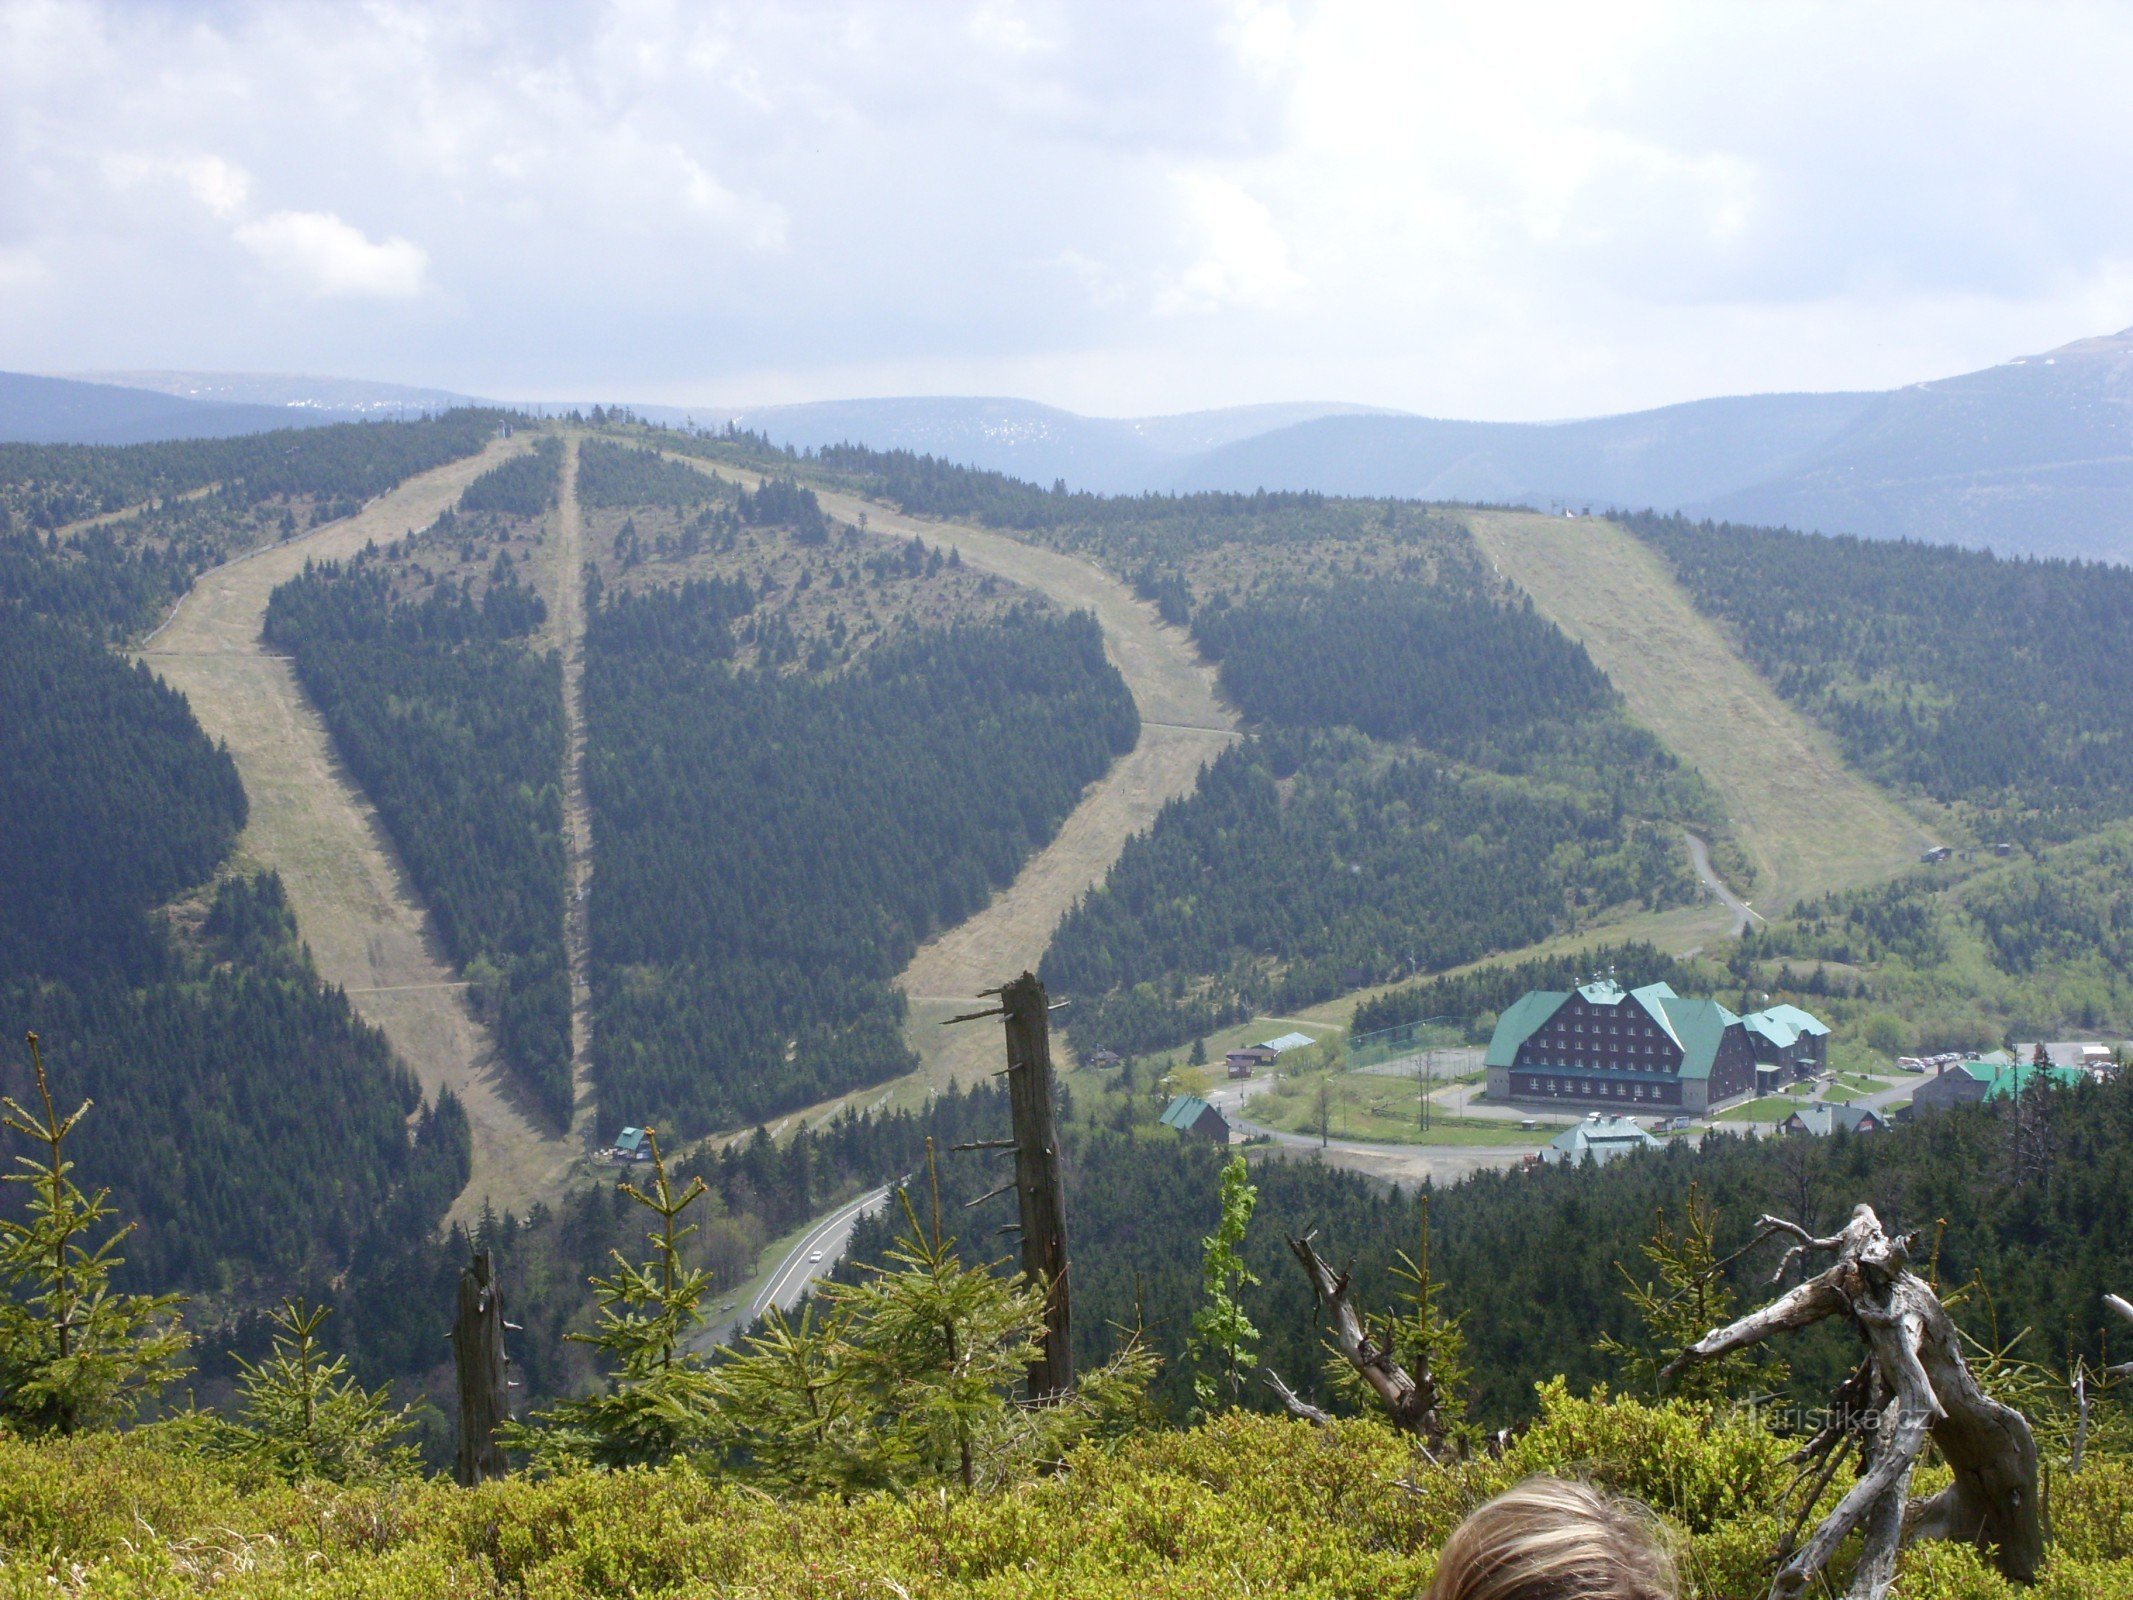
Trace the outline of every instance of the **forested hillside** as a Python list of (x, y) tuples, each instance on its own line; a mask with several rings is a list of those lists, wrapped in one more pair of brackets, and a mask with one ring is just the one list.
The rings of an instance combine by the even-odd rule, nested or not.
[(82, 519), (213, 486), (242, 505), (276, 498), (349, 508), (422, 471), (478, 452), (505, 418), (497, 411), (466, 407), (414, 422), (354, 423), (214, 439), (185, 440), (124, 446), (0, 444), (0, 533), (51, 530)]
[[(1962, 1317), (1978, 1338), (2004, 1343), (2025, 1328), (2029, 1360), (2124, 1359), (2127, 1330), (2111, 1329), (2100, 1296), (2133, 1276), (2133, 1082), (2053, 1093), (2020, 1119), (1999, 1108), (1964, 1110), (1881, 1135), (1769, 1141), (1722, 1134), (1616, 1164), (1477, 1174), (1431, 1193), (1429, 1259), (1449, 1311), (1465, 1319), (1474, 1417), (1492, 1428), (1532, 1416), (1538, 1383), (1562, 1374), (1574, 1392), (1627, 1381), (1620, 1359), (1599, 1348), (1603, 1336), (1639, 1349), (1646, 1331), (1624, 1288), (1657, 1276), (1642, 1251), (1661, 1217), (1678, 1235), (1692, 1191), (1709, 1210), (1719, 1256), (1750, 1240), (1758, 1215), (1776, 1212), (1828, 1233), (1862, 1200), (1892, 1226), (1923, 1228), (1937, 1242), (1939, 1279), (1952, 1288), (1980, 1275), (1991, 1296), (1972, 1295)], [(1119, 1325), (1146, 1327), (1166, 1363), (1156, 1391), (1173, 1419), (1190, 1412), (1194, 1364), (1184, 1345), (1201, 1287), (1202, 1241), (1218, 1221), (1218, 1168), (1232, 1154), (1150, 1125), (1160, 1105), (1130, 1073), (1107, 1089), (1083, 1079), (1068, 1165), (1077, 1341), (1084, 1365), (1099, 1361)], [(1309, 1159), (1254, 1162), (1258, 1203), (1241, 1249), (1259, 1283), (1242, 1292), (1261, 1364), (1336, 1412), (1356, 1407), (1356, 1395), (1331, 1381), (1323, 1327), (1286, 1239), (1317, 1229), (1319, 1249), (1353, 1273), (1363, 1304), (1382, 1313), (1399, 1291), (1397, 1253), (1417, 1254), (1421, 1223), (1416, 1197)], [(961, 1211), (998, 1182), (997, 1163), (965, 1155), (941, 1163), (943, 1206), (972, 1239), (1014, 1215), (1011, 1196)], [(1833, 1329), (1790, 1350), (1799, 1395), (1823, 1394), (1857, 1360), (1853, 1341)], [(1777, 1263), (1774, 1244), (1725, 1268), (1726, 1285), (1750, 1300)], [(894, 1217), (862, 1224), (850, 1260), (880, 1261), (895, 1231)], [(1278, 1412), (1273, 1393), (1254, 1383), (1242, 1404)]]
[(600, 863), (592, 903), (598, 1081), (610, 1117), (697, 1130), (748, 1121), (899, 1073), (911, 1063), (899, 1034), (901, 1000), (887, 985), (922, 938), (978, 908), (1056, 828), (1085, 786), (1134, 741), (1138, 720), (1092, 622), (1025, 610), (993, 623), (924, 631), (880, 645), (830, 677), (731, 668), (732, 623), (755, 603), (744, 585), (705, 581), (609, 598), (588, 623), (587, 643), (588, 790), (599, 823)]
[(1887, 1052), (1996, 1049), (2015, 1039), (2124, 1038), (2133, 1032), (2133, 835), (2122, 824), (2081, 839), (2008, 859), (1920, 868), (1886, 885), (1805, 903), (1743, 938), (1734, 959), (1738, 970), (1762, 983), (1779, 982), (1828, 999), (1813, 1002)]
[[(0, 839), (0, 901), (0, 1019), (12, 1043), (0, 1064), (9, 1093), (25, 1093), (22, 1033), (39, 1031), (61, 1100), (93, 1099), (96, 1137), (75, 1154), (84, 1182), (106, 1185), (139, 1228), (122, 1249), (130, 1282), (251, 1291), (342, 1266), (371, 1229), (427, 1229), (466, 1180), (467, 1128), (450, 1102), (421, 1112), (413, 1080), (340, 995), (319, 986), (272, 876), (220, 878), (247, 808), (230, 758), (206, 740), (182, 699), (147, 672), (108, 653), (106, 639), (141, 628), (208, 562), (223, 558), (264, 525), (249, 512), (168, 541), (153, 516), (57, 541), (21, 528), (0, 538)], [(276, 505), (382, 490), (399, 474), (479, 447), (494, 419), (472, 432), (464, 424), (307, 431), (285, 437), (273, 455), (214, 456), (226, 446), (257, 451), (258, 439), (105, 451), (11, 450), (9, 481), (88, 495), (184, 481), (184, 472), (241, 459)], [(381, 461), (348, 453), (363, 440), (387, 446)]]
[(1663, 906), (1687, 898), (1678, 835), (1624, 816), (1603, 800), (1457, 772), (1427, 757), (1385, 759), (1359, 738), (1324, 735), (1258, 739), (1223, 753), (1193, 795), (1168, 806), (1149, 833), (1132, 840), (1104, 883), (1064, 919), (1044, 960), (1045, 981), (1082, 999), (1072, 1023), (1078, 1044), (1129, 1051), (1159, 1048), (1253, 1014), (1277, 1014), (1349, 989), (1535, 942), (1599, 910), (1629, 903)]
[(1412, 740), (1446, 750), (1465, 750), (1542, 720), (1569, 721), (1611, 708), (1614, 691), (1583, 650), (1523, 603), (1433, 584), (1354, 578), (1311, 587), (1287, 586), (1234, 603), (1221, 591), (1191, 619), (1194, 637), (1207, 657), (1219, 663), (1223, 688), (1252, 720), (1288, 727), (1352, 726), (1379, 739)]
[(553, 652), (532, 647), (546, 607), (519, 575), (510, 548), (516, 535), (521, 558), (539, 531), (525, 527), (555, 501), (560, 448), (546, 440), (543, 447), (475, 480), (461, 506), (419, 538), (341, 566), (314, 567), (273, 595), (266, 617), (266, 638), (290, 654), (339, 751), (375, 806), (509, 1063), (551, 1118), (567, 1123), (572, 1103), (569, 975), (563, 940), (564, 894), (561, 781), (565, 738), (561, 667)]
[[(1582, 650), (1494, 575), (1462, 523), (1428, 506), (1303, 494), (1097, 496), (1041, 487), (907, 453), (836, 445), (797, 462), (800, 469), (924, 515), (975, 520), (1088, 556), (1126, 580), (1170, 622), (1187, 625), (1230, 699), (1263, 730), (1360, 730), (1371, 742), (1271, 740), (1229, 755), (1120, 859), (1105, 886), (1065, 920), (1045, 961), (1047, 979), (1078, 999), (1071, 1026), (1083, 1045), (1156, 1049), (1252, 1011), (1292, 1008), (1353, 987), (1514, 947), (1614, 913), (1684, 904), (1697, 893), (1679, 834), (1690, 823), (1731, 860), (1727, 823), (1712, 791), (1620, 712), (1618, 695)], [(753, 436), (733, 434), (676, 445), (771, 471), (791, 462)]]
[(2133, 569), (2100, 563), (2000, 558), (1989, 553), (1913, 543), (1812, 535), (1646, 514), (1625, 521), (1665, 555), (1700, 606), (1728, 623), (1740, 650), (1789, 698), (1833, 730), (1851, 761), (1882, 782), (1963, 807), (1986, 838), (2064, 838), (2133, 811)]

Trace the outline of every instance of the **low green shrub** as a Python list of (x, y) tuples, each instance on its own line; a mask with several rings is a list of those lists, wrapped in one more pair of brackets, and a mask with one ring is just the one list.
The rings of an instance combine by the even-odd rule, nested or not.
[[(1557, 1384), (1542, 1390), (1540, 1421), (1501, 1459), (1431, 1466), (1405, 1438), (1370, 1420), (1324, 1428), (1236, 1412), (1191, 1431), (1141, 1434), (1113, 1448), (1076, 1451), (1064, 1473), (1010, 1490), (782, 1500), (681, 1467), (518, 1478), (470, 1491), (435, 1482), (244, 1487), (229, 1468), (185, 1456), (164, 1429), (40, 1442), (0, 1437), (0, 1596), (216, 1596), (452, 1600), (462, 1597), (718, 1596), (741, 1600), (1178, 1600), (1215, 1594), (1349, 1600), (1416, 1596), (1446, 1535), (1475, 1504), (1535, 1470), (1582, 1475), (1649, 1501), (1675, 1530), (1701, 1600), (1759, 1600), (1765, 1588), (1789, 1446), (1752, 1417), (1567, 1392)], [(2106, 1458), (2053, 1483), (2054, 1553), (2036, 1600), (2133, 1600), (2133, 1464)], [(1941, 1545), (1908, 1552), (1898, 1592), (1907, 1600), (1999, 1600), (2017, 1593), (1965, 1548)]]

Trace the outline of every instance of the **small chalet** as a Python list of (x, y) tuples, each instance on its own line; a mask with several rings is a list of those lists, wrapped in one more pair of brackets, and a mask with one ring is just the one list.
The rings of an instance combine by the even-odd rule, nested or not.
[(626, 1162), (650, 1162), (652, 1154), (651, 1145), (645, 1128), (625, 1127), (620, 1132), (612, 1151), (614, 1158)]
[(1231, 1130), (1222, 1114), (1202, 1098), (1191, 1095), (1181, 1095), (1174, 1098), (1159, 1119), (1162, 1125), (1172, 1128), (1184, 1135), (1200, 1137), (1217, 1144), (1228, 1144)]
[(1598, 981), (1571, 991), (1530, 991), (1502, 1013), (1486, 1056), (1487, 1099), (1525, 1103), (1603, 1105), (1618, 1115), (1635, 1110), (1698, 1114), (1755, 1088), (1756, 1057), (1744, 1021), (1715, 1000), (1682, 998), (1663, 982), (1626, 992), (1612, 981)]
[(1115, 1051), (1104, 1049), (1096, 1052), (1090, 1057), (1087, 1064), (1093, 1070), (1112, 1070), (1123, 1064), (1123, 1058)]
[(2005, 1070), (2001, 1064), (1982, 1060), (1970, 1060), (1952, 1064), (1941, 1062), (1934, 1076), (1921, 1083), (1913, 1093), (1911, 1111), (1913, 1115), (1932, 1113), (1954, 1106), (1982, 1103), (1998, 1072)]
[(1819, 1102), (1797, 1109), (1779, 1125), (1783, 1133), (1826, 1137), (1838, 1131), (1863, 1134), (1884, 1131), (1884, 1124), (1879, 1114), (1868, 1108), (1820, 1103)]
[(2071, 1087), (2089, 1080), (2086, 1072), (2079, 1068), (2004, 1063), (1984, 1060), (1967, 1060), (1952, 1065), (1942, 1064), (1935, 1076), (1924, 1081), (1912, 1095), (1911, 1115), (1930, 1114), (1957, 1105), (1972, 1105), (2019, 1097), (2040, 1080), (2061, 1087)]
[(1233, 1079), (1248, 1079), (1259, 1069), (1273, 1064), (1278, 1058), (1279, 1053), (1267, 1045), (1261, 1044), (1242, 1048), (1226, 1052), (1225, 1061), (1229, 1077)]
[(1600, 1165), (1642, 1149), (1661, 1149), (1663, 1143), (1627, 1116), (1607, 1116), (1595, 1111), (1585, 1121), (1570, 1128), (1553, 1140), (1540, 1154), (1543, 1163), (1578, 1165), (1588, 1160)]

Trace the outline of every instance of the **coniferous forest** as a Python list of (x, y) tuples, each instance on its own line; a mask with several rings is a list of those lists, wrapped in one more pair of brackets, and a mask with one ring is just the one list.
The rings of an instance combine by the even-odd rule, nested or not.
[[(561, 783), (564, 743), (561, 669), (553, 652), (531, 649), (529, 637), (546, 617), (541, 599), (507, 568), (499, 567), (478, 601), (448, 578), (417, 601), (397, 596), (380, 562), (311, 568), (274, 594), (267, 613), (267, 638), (290, 653), (339, 750), (377, 809), (480, 1008), (494, 1024), (502, 1054), (551, 1116), (567, 1122), (572, 1101), (569, 974), (563, 939), (564, 889)], [(527, 502), (545, 506), (554, 489), (550, 462), (546, 489)]]
[[(29, 1093), (18, 1042), (37, 1030), (61, 1095), (94, 1100), (102, 1137), (78, 1149), (79, 1174), (140, 1224), (122, 1249), (126, 1282), (247, 1293), (300, 1272), (334, 1273), (380, 1231), (428, 1230), (466, 1181), (468, 1129), (456, 1102), (421, 1108), (414, 1081), (340, 994), (319, 985), (272, 874), (222, 876), (247, 806), (233, 763), (203, 735), (181, 696), (106, 646), (149, 625), (201, 568), (277, 527), (290, 510), (379, 493), (402, 476), (480, 448), (496, 419), (456, 416), (448, 422), (306, 430), (254, 439), (101, 449), (5, 447), (10, 532), (0, 533), (0, 952), (0, 1022), (15, 1043), (0, 1066), (8, 1094)], [(186, 503), (182, 525), (153, 511), (57, 539), (46, 529), (69, 513), (114, 509), (205, 482), (220, 482), (219, 496)], [(4, 1203), (14, 1216), (24, 1197), (10, 1184)]]
[(731, 669), (732, 623), (752, 602), (736, 585), (701, 582), (606, 599), (587, 629), (588, 793), (599, 821), (600, 864), (592, 901), (597, 1075), (609, 1118), (696, 1130), (748, 1122), (908, 1070), (892, 979), (923, 937), (974, 912), (1058, 826), (1085, 786), (1135, 741), (1138, 720), (1092, 620), (1025, 611), (997, 624), (951, 626), (880, 645), (831, 678)]
[(1079, 998), (1072, 1025), (1078, 1045), (1126, 1051), (1158, 1049), (1254, 1014), (1278, 1014), (1342, 991), (1528, 944), (1576, 923), (1580, 912), (1636, 901), (1662, 906), (1684, 898), (1678, 834), (1628, 818), (1603, 801), (1533, 791), (1415, 756), (1384, 763), (1356, 736), (1285, 734), (1251, 741), (1224, 752), (1192, 795), (1168, 805), (1150, 832), (1131, 841), (1105, 881), (1063, 920), (1041, 969), (1048, 983)]
[(1222, 593), (1193, 615), (1193, 634), (1204, 655), (1219, 663), (1223, 688), (1250, 718), (1286, 728), (1352, 726), (1380, 740), (1410, 740), (1448, 751), (1465, 750), (1537, 721), (1569, 721), (1612, 706), (1614, 689), (1577, 644), (1534, 613), (1528, 600), (1502, 602), (1446, 586), (1353, 580), (1321, 586), (1287, 587), (1231, 605)]
[(2008, 558), (1953, 547), (1819, 535), (1643, 514), (1622, 519), (1664, 554), (1699, 605), (1728, 623), (1738, 648), (1788, 697), (1833, 730), (1851, 760), (1882, 782), (1971, 808), (1990, 837), (2060, 839), (2133, 812), (2133, 570), (2105, 563)]

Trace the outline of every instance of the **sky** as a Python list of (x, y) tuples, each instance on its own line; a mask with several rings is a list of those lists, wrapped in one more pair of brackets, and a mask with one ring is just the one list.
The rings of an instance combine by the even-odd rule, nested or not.
[(506, 399), (607, 399), (711, 406), (902, 394), (1013, 394), (1099, 415), (1142, 415), (1272, 400), (1347, 400), (1445, 416), (1534, 419), (1602, 414), (1729, 392), (1878, 388), (1976, 368), (2133, 322), (2133, 6), (2025, 4), (1431, 4), (1346, 0), (1141, 0), (1132, 4), (983, 0), (354, 4), (0, 0), (0, 368), (44, 372), (152, 368), (321, 373), (426, 385)]

